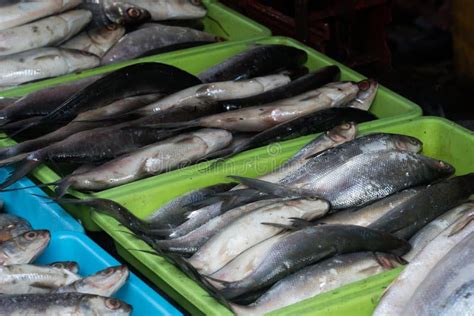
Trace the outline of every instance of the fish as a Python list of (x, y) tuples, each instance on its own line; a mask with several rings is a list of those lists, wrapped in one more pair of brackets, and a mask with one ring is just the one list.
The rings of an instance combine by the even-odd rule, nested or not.
[(146, 10), (151, 14), (151, 18), (153, 21), (172, 20), (178, 20), (199, 19), (206, 16), (207, 10), (200, 0), (184, 0), (180, 1), (168, 0), (158, 2), (153, 0), (130, 0), (129, 2)]
[(85, 52), (61, 48), (50, 48), (39, 48), (23, 52), (8, 56), (4, 56), (0, 58), (0, 86), (8, 86), (17, 85), (31, 81), (53, 77), (93, 68), (99, 65), (100, 61), (97, 56)]
[(41, 1), (17, 1), (13, 2), (9, 5), (4, 6), (0, 6), (0, 30), (3, 30), (18, 26), (47, 16), (59, 13), (75, 8), (83, 1), (81, 0), (45, 0)]
[(210, 43), (220, 41), (219, 37), (209, 33), (192, 29), (190, 28), (156, 24), (146, 28), (141, 28), (126, 34), (101, 58), (101, 65), (108, 65), (122, 61), (129, 60), (142, 56), (148, 52), (152, 51), (173, 45), (202, 41)]
[(214, 129), (201, 129), (196, 131), (181, 134), (153, 144), (112, 160), (85, 173), (70, 176), (63, 180), (61, 184), (62, 188), (70, 186), (79, 190), (100, 190), (125, 184), (146, 177), (169, 171), (190, 163), (203, 156), (227, 146), (232, 141), (232, 134), (224, 130)]
[(416, 290), (426, 277), (429, 276), (432, 270), (445, 255), (466, 237), (473, 234), (474, 230), (473, 216), (467, 213), (466, 216), (461, 217), (428, 243), (411, 261), (394, 281), (390, 285), (384, 293), (373, 314), (374, 316), (387, 315), (402, 315), (403, 310), (416, 292)]
[(50, 233), (46, 230), (31, 230), (11, 239), (4, 241), (0, 243), (0, 265), (25, 264), (32, 262), (38, 257), (47, 246), (50, 240)]
[(404, 307), (403, 314), (422, 315), (468, 315), (473, 312), (474, 304), (474, 300), (472, 296), (474, 289), (474, 271), (473, 267), (474, 259), (474, 233), (471, 233), (465, 237), (440, 260), (439, 260), (424, 280), (420, 283), (412, 297)]
[(22, 218), (15, 215), (4, 213), (0, 213), (0, 242), (2, 242), (11, 239), (31, 230), (32, 230), (31, 224), (26, 220)]
[(256, 95), (242, 98), (219, 101), (220, 105), (224, 110), (229, 111), (251, 106), (261, 105), (277, 101), (278, 100), (290, 98), (311, 90), (317, 89), (326, 84), (336, 81), (340, 74), (340, 70), (338, 66), (332, 65), (317, 69), (317, 70), (302, 76), (284, 85)]
[(73, 10), (61, 14), (45, 18), (31, 23), (0, 31), (0, 56), (4, 56), (22, 52), (33, 49), (49, 46), (55, 46), (77, 34), (91, 21), (92, 17), (91, 11), (83, 10)]
[(349, 101), (355, 97), (358, 91), (357, 85), (349, 82), (341, 82), (339, 83), (332, 83), (318, 89), (310, 91), (298, 96), (291, 98), (277, 101), (273, 103), (260, 106), (249, 107), (237, 110), (217, 114), (201, 118), (188, 122), (162, 124), (154, 127), (195, 127), (224, 128), (231, 131), (242, 132), (261, 132), (282, 123), (302, 116), (311, 113), (334, 107), (338, 107)]
[(91, 28), (101, 27), (113, 24), (124, 25), (134, 25), (149, 21), (151, 17), (150, 12), (132, 3), (128, 2), (109, 1), (109, 0), (104, 1), (98, 0), (82, 0), (81, 8), (88, 10), (94, 15), (90, 25)]
[(290, 81), (290, 77), (283, 75), (270, 75), (268, 76), (258, 77), (246, 80), (217, 82), (199, 85), (188, 88), (165, 97), (136, 111), (139, 115), (146, 116), (161, 111), (180, 106), (200, 106), (203, 104), (213, 103), (230, 98), (243, 97), (256, 94), (273, 89), (286, 84)]
[(55, 268), (64, 269), (76, 274), (79, 272), (79, 265), (77, 262), (73, 261), (56, 261), (58, 262), (53, 262), (47, 265)]
[(355, 282), (391, 269), (401, 266), (400, 259), (393, 255), (382, 253), (358, 252), (336, 256), (304, 268), (284, 278), (276, 283), (258, 299), (250, 305), (246, 306), (231, 304), (232, 310), (238, 315), (262, 315), (318, 295), (338, 288), (347, 284)]
[(14, 264), (5, 266), (0, 265), (0, 293), (9, 295), (16, 294), (43, 293), (48, 293), (63, 286), (68, 285), (80, 279), (78, 275), (66, 269), (48, 266), (39, 266), (28, 264)]
[[(279, 236), (275, 236), (246, 250), (218, 271), (212, 274), (209, 280), (225, 298), (232, 299), (240, 295), (266, 287), (295, 272), (304, 267), (335, 255), (353, 252), (370, 251), (388, 252), (397, 255), (402, 255), (410, 249), (410, 245), (403, 240), (381, 232), (358, 226), (350, 225), (325, 225), (321, 226), (312, 226)], [(275, 242), (270, 241), (275, 238)]]
[(409, 239), (418, 231), (427, 224), (450, 209), (466, 201), (474, 192), (474, 173), (455, 177), (429, 185), (414, 196), (385, 215), (369, 226), (374, 229), (383, 230), (405, 239)]
[(31, 294), (9, 295), (0, 296), (0, 314), (9, 315), (36, 315), (40, 314), (49, 315), (105, 315), (126, 316), (130, 315), (132, 311), (132, 307), (124, 302), (114, 298), (104, 297), (95, 295), (79, 293), (54, 293), (52, 294)]
[(291, 68), (299, 66), (303, 64), (307, 61), (307, 53), (297, 48), (283, 45), (257, 45), (225, 60), (222, 62), (209, 68), (197, 75), (204, 83), (232, 80), (241, 80), (269, 74), (284, 68)]
[(125, 266), (117, 266), (115, 267), (110, 267), (100, 271), (93, 275), (75, 281), (75, 282), (59, 287), (53, 291), (56, 293), (64, 293), (73, 292), (98, 295), (103, 296), (111, 296), (117, 292), (125, 283), (129, 276), (129, 269)]
[(17, 101), (20, 98), (18, 97), (0, 97), (0, 111)]
[[(328, 212), (330, 207), (328, 202), (317, 199), (291, 199), (264, 206), (242, 216), (231, 223), (208, 240), (188, 261), (194, 267), (202, 274), (208, 275), (214, 273), (238, 255), (247, 249), (279, 233), (284, 230), (285, 225), (290, 225), (293, 219), (302, 219), (310, 221), (323, 216)], [(265, 225), (264, 223), (280, 224), (278, 225)]]
[(122, 38), (125, 33), (125, 27), (115, 24), (111, 24), (106, 26), (91, 29), (84, 31), (60, 45), (64, 48), (74, 49), (84, 51), (95, 55), (101, 58)]
[(474, 216), (474, 202), (467, 202), (456, 207), (452, 209), (441, 215), (429, 223), (415, 234), (409, 241), (412, 246), (412, 249), (402, 257), (409, 262), (432, 240), (445, 229), (460, 218), (466, 214), (471, 214)]

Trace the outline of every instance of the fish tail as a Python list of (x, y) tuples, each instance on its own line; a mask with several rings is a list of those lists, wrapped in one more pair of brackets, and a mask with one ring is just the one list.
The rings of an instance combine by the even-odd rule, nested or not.
[(63, 197), (67, 192), (70, 187), (74, 182), (73, 177), (66, 177), (56, 183), (55, 195), (59, 198)]
[(4, 182), (0, 184), (0, 191), (4, 189), (13, 184), (22, 178), (27, 175), (38, 166), (41, 164), (41, 160), (28, 160), (26, 159), (22, 165), (14, 171), (14, 173)]

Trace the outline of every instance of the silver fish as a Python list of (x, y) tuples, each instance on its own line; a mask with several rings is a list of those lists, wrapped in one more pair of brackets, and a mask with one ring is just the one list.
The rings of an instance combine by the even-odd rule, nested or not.
[(38, 257), (47, 246), (50, 240), (50, 233), (46, 230), (31, 230), (16, 237), (0, 243), (0, 265), (22, 264), (26, 264), (31, 262)]
[(128, 316), (132, 311), (132, 306), (114, 298), (105, 297), (94, 295), (78, 293), (56, 293), (52, 294), (32, 294), (10, 295), (0, 296), (0, 314), (5, 315), (75, 315), (79, 316), (94, 315)]
[(13, 264), (15, 265), (1, 266), (0, 264), (0, 293), (5, 294), (18, 294), (41, 293), (47, 293), (51, 292), (55, 289), (72, 283), (80, 279), (78, 275), (66, 269), (47, 266), (39, 266), (27, 264)]
[(106, 296), (111, 296), (117, 292), (125, 283), (127, 280), (130, 272), (126, 266), (118, 266), (116, 267), (112, 267), (102, 270), (91, 276), (86, 277), (64, 286), (58, 288), (53, 292), (58, 293), (62, 293), (73, 292)]
[(73, 261), (59, 261), (48, 264), (48, 266), (56, 268), (69, 270), (71, 272), (77, 274), (79, 271), (79, 265), (77, 262)]
[(101, 58), (114, 46), (125, 33), (125, 28), (116, 24), (113, 24), (105, 26), (91, 29), (83, 32), (72, 38), (60, 46), (64, 48), (75, 49), (88, 52), (97, 56)]
[(22, 218), (11, 214), (1, 213), (0, 216), (0, 242), (8, 240), (26, 232), (32, 230), (32, 228), (29, 222)]
[[(170, 20), (179, 20), (196, 19), (204, 17), (207, 12), (206, 8), (202, 5), (202, 1), (198, 0), (163, 0), (159, 1), (149, 0), (128, 0), (128, 2), (146, 10), (150, 13), (153, 21)], [(107, 0), (112, 1), (114, 0)]]
[(6, 30), (0, 31), (0, 56), (5, 56), (33, 49), (49, 46), (54, 46), (70, 38), (80, 32), (92, 19), (92, 14), (86, 10), (74, 10), (55, 16), (49, 17), (27, 24)]
[(74, 50), (55, 48), (40, 48), (0, 58), (0, 86), (9, 85), (16, 85), (32, 81), (66, 74), (77, 71), (93, 68), (99, 65), (99, 60), (97, 56), (80, 51)]
[(262, 223), (268, 223), (284, 225), (290, 225), (293, 218), (303, 219), (309, 221), (324, 216), (329, 210), (329, 205), (326, 201), (320, 200), (291, 199), (286, 201), (279, 202), (256, 209), (249, 213), (245, 214), (227, 226), (215, 235), (202, 246), (188, 261), (202, 274), (208, 275), (213, 273), (222, 267), (238, 255), (247, 249), (279, 233), (285, 229), (284, 226), (268, 225), (262, 225)]
[(338, 288), (347, 284), (352, 283), (393, 268), (400, 266), (399, 260), (393, 255), (379, 253), (375, 255), (368, 252), (362, 252), (336, 256), (305, 268), (281, 280), (274, 285), (267, 291), (256, 301), (248, 306), (243, 306), (231, 304), (232, 309), (238, 315), (263, 315), (273, 311)]
[(83, 0), (81, 7), (90, 11), (93, 13), (93, 19), (90, 26), (93, 27), (101, 27), (113, 24), (124, 25), (133, 25), (142, 23), (148, 21), (151, 17), (150, 13), (146, 10), (127, 1), (127, 2), (111, 0)]
[(370, 80), (362, 81), (359, 84), (359, 92), (355, 99), (346, 104), (347, 107), (355, 108), (367, 111), (369, 110), (376, 96), (378, 87), (378, 83), (376, 81), (368, 79)]
[(27, 23), (50, 15), (55, 14), (69, 10), (79, 5), (83, 0), (43, 0), (41, 1), (17, 1), (10, 5), (0, 6), (0, 30), (6, 29)]

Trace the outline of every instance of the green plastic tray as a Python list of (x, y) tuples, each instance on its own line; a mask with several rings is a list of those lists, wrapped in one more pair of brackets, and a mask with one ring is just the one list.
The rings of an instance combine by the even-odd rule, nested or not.
[[(78, 78), (105, 72), (133, 63), (158, 61), (176, 66), (195, 74), (227, 58), (245, 50), (252, 44), (251, 40), (245, 42), (221, 44), (214, 44), (213, 49), (209, 46), (196, 48), (189, 51), (174, 52), (145, 58), (112, 66), (104, 67), (85, 72), (79, 75), (71, 75), (38, 83), (10, 92), (8, 96), (26, 93), (30, 91), (61, 82), (73, 80)], [(415, 104), (384, 87), (380, 87), (371, 111), (381, 119), (370, 122), (368, 126), (377, 126), (421, 116), (421, 109)], [(333, 64), (340, 66), (343, 80), (362, 80), (363, 76), (320, 53), (292, 39), (281, 37), (272, 37), (255, 41), (264, 44), (281, 44), (298, 47), (308, 52), (308, 60), (307, 65), (310, 69), (314, 69)], [(147, 179), (95, 194), (97, 196), (107, 196), (114, 195), (118, 192), (123, 192), (127, 195), (131, 192), (139, 192), (144, 189), (165, 183), (175, 186), (171, 183), (177, 179), (190, 177), (203, 166), (194, 166)], [(84, 208), (70, 207), (66, 208), (75, 216), (79, 218), (88, 230), (97, 230), (98, 228), (90, 219), (90, 212)], [(58, 180), (59, 176), (48, 167), (43, 165), (33, 172), (33, 176), (43, 183), (49, 183)], [(187, 189), (176, 187), (172, 190), (173, 196), (166, 196), (156, 202), (162, 203), (166, 200), (183, 193)], [(7, 140), (0, 141), (0, 146), (14, 144), (14, 140)], [(230, 161), (237, 162), (246, 157), (245, 153)], [(264, 164), (257, 164), (265, 170), (266, 171), (271, 169)], [(196, 183), (196, 186), (204, 185), (207, 183)], [(243, 173), (240, 169), (233, 173)], [(148, 203), (145, 198), (143, 205)], [(278, 151), (278, 147), (271, 149)], [(78, 197), (84, 196), (78, 193)]]
[[(131, 186), (101, 192), (100, 196), (110, 198), (123, 204), (140, 217), (148, 215), (152, 210), (174, 197), (190, 190), (224, 181), (229, 174), (236, 174), (254, 176), (265, 173), (292, 155), (315, 136), (308, 136), (254, 150), (242, 154), (220, 169), (206, 174), (188, 169), (158, 177), (152, 180), (140, 181)], [(129, 233), (123, 233), (124, 228), (108, 216), (93, 212), (91, 219), (113, 238), (121, 255), (192, 313), (198, 313), (210, 315), (225, 315), (231, 312), (215, 301), (206, 291), (163, 258), (140, 251), (150, 249), (144, 242), (131, 238)], [(457, 175), (474, 171), (474, 134), (463, 128), (445, 119), (430, 117), (423, 117), (407, 121), (375, 126), (370, 123), (361, 124), (360, 128), (361, 134), (378, 131), (404, 134), (414, 136), (423, 141), (423, 154), (447, 161), (455, 166)], [(286, 308), (277, 313), (288, 315), (370, 315), (383, 289), (395, 277), (396, 272), (390, 271), (371, 278), (305, 301)]]

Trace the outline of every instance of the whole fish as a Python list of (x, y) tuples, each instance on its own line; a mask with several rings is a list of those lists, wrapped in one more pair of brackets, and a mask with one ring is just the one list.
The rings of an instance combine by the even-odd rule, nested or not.
[(270, 103), (281, 99), (285, 99), (299, 95), (310, 90), (317, 89), (330, 82), (336, 81), (340, 73), (339, 67), (331, 65), (333, 66), (324, 67), (296, 79), (284, 85), (262, 93), (244, 98), (233, 99), (229, 100), (221, 101), (220, 104), (222, 108), (228, 111), (250, 106), (255, 106)]
[(116, 24), (113, 24), (105, 26), (91, 29), (83, 32), (77, 35), (61, 45), (61, 47), (89, 52), (101, 58), (114, 46), (125, 33), (125, 28)]
[(22, 218), (11, 214), (0, 213), (0, 242), (8, 240), (26, 232), (32, 230), (32, 228), (29, 222)]
[(315, 112), (334, 107), (338, 107), (351, 100), (355, 97), (358, 91), (358, 85), (348, 82), (342, 82), (338, 83), (332, 83), (318, 89), (310, 91), (295, 97), (260, 106), (249, 107), (233, 111), (213, 115), (201, 118), (189, 122), (164, 124), (159, 127), (202, 127), (225, 128), (232, 131), (249, 132), (261, 132), (277, 125), (313, 112)]
[(153, 21), (170, 20), (178, 20), (197, 19), (202, 18), (207, 14), (207, 10), (200, 0), (182, 0), (178, 1), (174, 0), (165, 0), (161, 1), (147, 0), (129, 0), (129, 2), (146, 10), (150, 13)]
[(213, 66), (198, 75), (201, 80), (206, 83), (212, 82), (232, 80), (238, 80), (247, 79), (268, 74), (284, 68), (291, 68), (299, 66), (305, 63), (307, 59), (307, 52), (293, 47), (282, 45), (258, 45), (227, 59), (221, 63)]
[(58, 288), (53, 292), (57, 293), (62, 293), (73, 292), (106, 296), (111, 296), (117, 292), (125, 283), (127, 280), (130, 272), (126, 266), (117, 266), (115, 267), (110, 267), (100, 271), (93, 275), (75, 281), (75, 282), (67, 284)]
[(11, 28), (20, 25), (39, 19), (43, 17), (63, 12), (71, 9), (79, 5), (83, 0), (43, 0), (41, 1), (17, 1), (13, 2), (9, 5), (0, 5), (0, 30)]
[(257, 300), (248, 306), (244, 306), (231, 304), (233, 311), (238, 315), (262, 315), (281, 308), (338, 288), (347, 284), (352, 283), (394, 268), (400, 266), (399, 260), (396, 256), (380, 253), (375, 254), (368, 252), (362, 252), (335, 256), (318, 263), (302, 269), (277, 282)]
[(4, 56), (29, 50), (49, 46), (54, 46), (70, 38), (81, 31), (92, 19), (92, 14), (86, 10), (73, 10), (62, 14), (45, 18), (31, 23), (1, 31), (0, 32), (0, 56)]
[(133, 311), (131, 306), (117, 299), (88, 294), (76, 293), (56, 293), (52, 294), (32, 294), (6, 295), (0, 296), (0, 314), (7, 315), (75, 315), (79, 316), (94, 315), (103, 315), (128, 316)]
[(403, 313), (407, 315), (468, 315), (474, 311), (474, 299), (472, 296), (474, 293), (474, 233), (470, 233), (454, 247), (441, 259), (417, 288), (416, 291), (405, 307)]
[(233, 98), (244, 97), (257, 94), (262, 92), (267, 91), (286, 84), (290, 81), (290, 77), (283, 75), (270, 75), (246, 80), (217, 82), (207, 84), (203, 84), (191, 87), (175, 93), (138, 110), (137, 113), (144, 116), (148, 115), (171, 108), (181, 106), (187, 106), (191, 105), (198, 106), (209, 103), (214, 103), (220, 100), (224, 100), (227, 98)]
[(179, 135), (148, 146), (124, 156), (119, 157), (85, 173), (70, 176), (62, 181), (61, 187), (72, 187), (79, 190), (100, 190), (128, 183), (149, 176), (158, 174), (172, 170), (177, 168), (181, 165), (192, 162), (209, 153), (220, 149), (228, 145), (232, 138), (232, 134), (224, 130), (212, 129), (203, 129)]
[(97, 56), (85, 52), (60, 48), (39, 48), (36, 49), (0, 58), (0, 86), (16, 85), (36, 80), (54, 77), (74, 72), (93, 68), (99, 65), (100, 61)]
[(436, 237), (424, 248), (418, 253), (400, 274), (391, 284), (385, 292), (374, 312), (373, 316), (388, 315), (401, 315), (408, 302), (410, 301), (419, 285), (429, 276), (432, 270), (445, 255), (466, 237), (473, 234), (474, 230), (474, 223), (472, 222), (473, 216), (467, 214), (451, 225), (442, 232)]
[[(296, 218), (310, 221), (323, 216), (329, 211), (329, 204), (325, 201), (321, 200), (292, 199), (285, 201), (279, 202), (256, 209), (248, 213), (237, 219), (208, 240), (188, 261), (192, 265), (202, 274), (207, 275), (211, 274), (218, 270), (238, 255), (247, 249), (279, 233)], [(270, 223), (279, 225), (262, 225), (262, 223)]]
[(0, 293), (5, 294), (18, 294), (41, 293), (47, 293), (51, 292), (55, 289), (72, 283), (80, 279), (78, 275), (66, 269), (47, 266), (39, 266), (27, 264), (13, 264), (15, 265), (1, 266), (0, 264)]
[(156, 24), (146, 28), (141, 28), (132, 32), (128, 33), (119, 40), (103, 57), (101, 61), (102, 66), (122, 61), (129, 60), (142, 56), (149, 52), (169, 46), (185, 43), (205, 41), (210, 43), (219, 41), (218, 37), (212, 34), (184, 27), (171, 26)]
[[(220, 270), (211, 275), (210, 282), (216, 286), (224, 297), (231, 299), (247, 292), (254, 291), (272, 284), (286, 276), (308, 265), (338, 254), (362, 251), (376, 251), (393, 253), (400, 255), (409, 250), (409, 244), (402, 240), (387, 234), (366, 228), (352, 225), (326, 225), (315, 227), (308, 227), (280, 236), (275, 236), (248, 249), (235, 258)], [(279, 240), (274, 243), (268, 242), (273, 238)], [(270, 248), (266, 243), (271, 244)]]
[(133, 25), (140, 24), (147, 21), (151, 18), (150, 12), (145, 9), (133, 4), (134, 3), (120, 1), (102, 0), (83, 0), (81, 7), (92, 12), (93, 18), (91, 25), (92, 28), (106, 26), (111, 24), (126, 25)]
[(4, 241), (0, 243), (0, 265), (22, 264), (26, 264), (31, 262), (38, 257), (47, 246), (50, 240), (50, 233), (46, 230), (31, 230), (11, 239)]
[(60, 269), (65, 269), (73, 273), (77, 274), (79, 271), (79, 266), (77, 262), (71, 261), (59, 261), (48, 264), (48, 266)]
[(402, 257), (409, 262), (425, 247), (428, 245), (431, 240), (432, 240), (444, 230), (460, 218), (468, 214), (472, 214), (474, 217), (474, 205), (473, 201), (468, 203), (465, 203), (452, 209), (441, 215), (431, 222), (429, 223), (414, 235), (409, 241), (413, 248), (407, 253)]
[(450, 209), (467, 200), (474, 192), (474, 173), (456, 177), (430, 185), (423, 190), (421, 190), (413, 197), (409, 199), (370, 225), (371, 228), (386, 231), (402, 238), (408, 239), (427, 224)]

